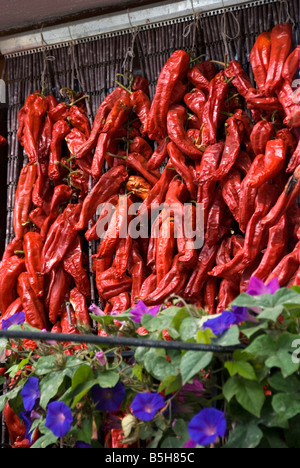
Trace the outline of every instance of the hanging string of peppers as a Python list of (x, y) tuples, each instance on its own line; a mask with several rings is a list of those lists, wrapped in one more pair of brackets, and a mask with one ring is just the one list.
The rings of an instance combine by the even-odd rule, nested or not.
[[(21, 171), (15, 198), (13, 224), (15, 237), (7, 247), (0, 265), (0, 322), (23, 309), (27, 322), (37, 328), (79, 334), (77, 324), (90, 325), (89, 308), (91, 298), (88, 273), (87, 242), (101, 238), (98, 250), (92, 261), (97, 289), (105, 314), (121, 313), (142, 299), (147, 306), (160, 305), (175, 295), (213, 314), (223, 311), (239, 293), (246, 290), (250, 277), (254, 275), (266, 282), (278, 277), (281, 286), (300, 285), (299, 240), (300, 210), (296, 202), (300, 192), (300, 108), (293, 82), (299, 70), (300, 47), (291, 51), (292, 27), (286, 23), (275, 26), (271, 32), (264, 32), (256, 40), (250, 59), (255, 81), (255, 88), (240, 64), (235, 59), (222, 67), (212, 61), (190, 61), (189, 54), (181, 50), (175, 51), (161, 70), (152, 102), (149, 97), (148, 81), (138, 76), (128, 89), (119, 85), (103, 100), (91, 127), (88, 119), (83, 96), (68, 93), (70, 103), (59, 102), (51, 95), (45, 96), (38, 91), (28, 96), (19, 114), (18, 138), (28, 157), (28, 162)], [(203, 204), (204, 244), (199, 247), (183, 223), (184, 207), (189, 204), (189, 222), (195, 227), (196, 204)], [(144, 235), (137, 238), (131, 237), (130, 224), (142, 214), (147, 220), (159, 206), (163, 206)], [(114, 207), (109, 220), (103, 224), (110, 207)], [(89, 191), (89, 176), (95, 181)], [(138, 212), (131, 210), (139, 202)]]

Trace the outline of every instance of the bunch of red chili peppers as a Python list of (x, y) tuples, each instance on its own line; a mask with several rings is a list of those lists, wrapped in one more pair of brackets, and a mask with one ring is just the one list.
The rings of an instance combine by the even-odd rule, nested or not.
[[(281, 286), (300, 284), (299, 242), (300, 238), (300, 210), (296, 202), (300, 192), (300, 107), (293, 84), (299, 70), (300, 45), (292, 51), (292, 30), (290, 24), (281, 24), (258, 37), (251, 53), (251, 65), (255, 79), (255, 88), (241, 64), (234, 60), (221, 66), (214, 61), (192, 62), (189, 54), (179, 49), (174, 52), (160, 72), (153, 101), (149, 96), (147, 79), (137, 77), (130, 89), (119, 85), (101, 104), (91, 126), (82, 97), (72, 95), (69, 103), (58, 103), (54, 97), (35, 92), (29, 96), (19, 114), (18, 138), (28, 157), (28, 162), (22, 169), (17, 187), (13, 222), (15, 237), (4, 253), (0, 268), (0, 321), (23, 309), (27, 322), (37, 328), (78, 334), (77, 321), (89, 326), (90, 285), (87, 251), (88, 242), (99, 241), (98, 250), (93, 259), (93, 271), (100, 300), (106, 314), (125, 311), (141, 299), (148, 306), (161, 304), (173, 296), (179, 296), (212, 314), (223, 311), (239, 293), (246, 290), (250, 277), (254, 275), (267, 282), (277, 276)], [(204, 244), (200, 249), (183, 226), (184, 205), (190, 204), (190, 224), (196, 224), (195, 207), (199, 203), (203, 204)], [(132, 239), (129, 229), (123, 237), (120, 232), (141, 214), (150, 217), (156, 207), (162, 205), (147, 235)], [(96, 217), (98, 207), (106, 202), (115, 208), (104, 229), (101, 224), (108, 211), (104, 207)], [(137, 202), (141, 203), (137, 213), (130, 208)]]

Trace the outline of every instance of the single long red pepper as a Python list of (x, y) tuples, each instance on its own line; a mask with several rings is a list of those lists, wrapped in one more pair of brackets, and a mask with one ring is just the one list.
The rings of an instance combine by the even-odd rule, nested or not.
[(212, 277), (208, 277), (208, 278), (204, 286), (204, 305), (205, 309), (209, 315), (215, 315), (216, 313), (217, 300), (218, 292), (218, 283), (216, 278)]
[(60, 179), (61, 173), (59, 165), (61, 157), (62, 149), (62, 144), (66, 136), (70, 133), (71, 129), (68, 123), (64, 120), (58, 120), (53, 126), (52, 133), (52, 137), (50, 145), (50, 151), (48, 172), (49, 178), (54, 181)]
[(225, 144), (220, 163), (216, 171), (208, 176), (205, 180), (219, 180), (223, 178), (230, 170), (233, 166), (239, 154), (244, 132), (244, 128), (234, 116), (227, 119), (227, 128), (226, 135)]
[(294, 250), (283, 257), (277, 266), (273, 270), (267, 278), (266, 283), (269, 284), (273, 280), (277, 278), (281, 288), (282, 287), (286, 286), (289, 281), (298, 270), (299, 268), (299, 244), (297, 244)]
[(271, 32), (263, 32), (258, 36), (252, 49), (250, 55), (250, 62), (251, 66), (257, 86), (259, 90), (263, 91), (265, 84), (269, 66), (271, 49)]
[[(128, 231), (126, 238), (124, 238), (118, 239), (115, 252), (115, 261), (114, 259), (116, 270), (116, 277), (123, 277), (126, 272), (128, 265), (129, 258), (132, 250), (132, 246), (133, 242), (129, 232)], [(108, 255), (103, 255), (106, 256)]]
[(24, 259), (19, 258), (16, 254), (6, 259), (1, 262), (0, 281), (0, 311), (2, 315), (3, 315), (12, 302), (16, 299), (17, 295), (16, 291), (17, 283), (18, 278), (20, 274), (26, 270), (25, 263)]
[(157, 169), (160, 167), (168, 156), (167, 148), (169, 140), (169, 138), (166, 138), (159, 143), (158, 146), (150, 158), (147, 163), (147, 168), (149, 171)]
[(182, 178), (185, 182), (190, 194), (192, 199), (195, 200), (196, 198), (196, 187), (194, 178), (193, 174), (190, 170), (186, 164), (186, 158), (182, 151), (172, 142), (168, 144), (168, 152), (170, 159), (170, 161), (177, 172)]
[(72, 277), (78, 290), (89, 300), (91, 295), (90, 290), (90, 283), (87, 272), (84, 267), (84, 259), (81, 239), (79, 235), (77, 235), (64, 256), (62, 261), (64, 270)]
[(22, 272), (18, 278), (18, 284), (17, 288), (18, 294), (22, 301), (23, 309), (25, 313), (25, 321), (31, 326), (41, 330), (43, 329), (47, 329), (47, 322), (43, 303), (42, 299), (37, 297), (32, 288), (30, 284), (27, 272)]
[(86, 139), (88, 139), (90, 135), (91, 131), (90, 124), (89, 120), (85, 112), (82, 111), (82, 109), (75, 105), (74, 105), (70, 107), (69, 114), (69, 122), (71, 123), (72, 127), (77, 129), (82, 133), (85, 135)]
[(174, 87), (178, 79), (184, 78), (187, 72), (190, 58), (189, 54), (187, 52), (180, 50), (176, 50), (168, 60), (161, 71), (157, 82), (155, 94), (151, 106), (146, 128), (147, 133), (150, 139), (160, 141), (167, 137), (167, 115)]
[(135, 152), (143, 155), (147, 160), (148, 161), (152, 155), (153, 154), (153, 150), (149, 143), (143, 138), (139, 136), (136, 136), (132, 142), (130, 143), (129, 150), (130, 154)]
[(198, 262), (196, 267), (189, 279), (184, 291), (184, 297), (191, 299), (195, 299), (199, 296), (207, 278), (209, 272), (214, 265), (218, 249), (218, 245), (214, 244), (214, 245), (210, 247), (205, 243), (198, 257)]
[[(108, 223), (107, 218), (110, 214), (119, 201), (119, 195), (118, 193), (108, 198), (106, 202), (102, 204), (100, 212), (97, 220), (93, 226), (85, 232), (85, 237), (87, 241), (97, 240), (101, 239), (108, 227)], [(105, 225), (103, 223), (103, 218), (107, 221)]]
[(225, 177), (221, 180), (220, 184), (222, 191), (222, 196), (224, 200), (231, 212), (237, 222), (239, 222), (239, 209), (240, 201), (241, 179), (241, 174), (237, 168), (233, 167)]
[(20, 239), (14, 238), (6, 247), (1, 260), (0, 267), (1, 269), (1, 265), (3, 261), (15, 255), (17, 251), (23, 251), (23, 239)]
[(42, 258), (43, 238), (39, 233), (35, 232), (29, 232), (24, 235), (24, 246), (25, 264), (30, 284), (35, 294), (39, 297), (43, 296), (44, 290), (44, 277), (42, 273)]
[(286, 116), (283, 122), (288, 128), (296, 128), (300, 126), (300, 112), (299, 97), (296, 97), (295, 93), (290, 84), (286, 81), (284, 81), (278, 92), (278, 99), (282, 106)]
[(282, 71), (286, 60), (289, 55), (291, 50), (292, 40), (292, 28), (291, 24), (285, 23), (276, 25), (272, 30), (271, 35), (271, 48), (269, 65), (265, 83), (264, 88), (264, 93), (268, 96), (274, 95), (275, 91), (280, 87), (282, 80)]
[(132, 279), (127, 274), (122, 277), (124, 278), (117, 278), (115, 275), (115, 266), (113, 265), (107, 270), (103, 272), (97, 272), (96, 277), (96, 285), (99, 296), (101, 300), (108, 300), (122, 293), (131, 291), (132, 283)]
[(141, 177), (142, 176), (153, 186), (157, 183), (160, 177), (160, 173), (158, 172), (147, 171), (147, 159), (142, 155), (138, 153), (130, 153), (123, 156), (114, 156), (120, 159), (123, 159), (126, 164), (126, 165), (140, 173)]
[(287, 246), (288, 235), (287, 220), (286, 215), (283, 215), (276, 225), (270, 228), (269, 231), (268, 244), (258, 268), (254, 271), (253, 276), (257, 277), (266, 282), (266, 280), (276, 266), (277, 266), (283, 255)]
[(63, 304), (67, 297), (67, 294), (72, 283), (72, 277), (66, 272), (61, 264), (56, 268), (52, 270), (50, 275), (51, 279), (45, 303), (48, 307), (48, 316), (51, 323), (55, 324), (60, 313)]
[(173, 89), (170, 101), (170, 106), (180, 103), (182, 100), (183, 102), (184, 97), (188, 90), (188, 88), (186, 84), (181, 80), (177, 80)]
[(209, 88), (209, 93), (208, 98), (203, 110), (202, 118), (204, 127), (203, 126), (202, 145), (209, 145), (217, 143), (217, 132), (220, 120), (220, 112), (224, 107), (229, 88), (228, 84), (226, 83), (224, 73), (220, 71), (214, 78), (210, 83)]
[(100, 132), (106, 133), (110, 133), (116, 130), (122, 126), (128, 119), (130, 113), (132, 109), (132, 107), (129, 94), (126, 94), (116, 101), (112, 109), (108, 115), (104, 126)]
[(49, 216), (46, 219), (41, 229), (41, 234), (42, 238), (46, 238), (46, 236), (51, 226), (58, 216), (60, 208), (65, 205), (69, 202), (71, 198), (73, 193), (72, 188), (64, 184), (60, 184), (55, 187), (51, 203)]
[(167, 114), (167, 128), (169, 137), (183, 153), (193, 159), (200, 159), (203, 153), (196, 147), (187, 135), (185, 128), (185, 124), (187, 120), (187, 115), (185, 107), (181, 105), (175, 105), (171, 106)]
[(300, 166), (298, 166), (291, 177), (289, 179), (283, 191), (279, 197), (276, 203), (262, 221), (262, 227), (269, 228), (275, 225), (279, 220), (296, 201), (300, 193)]
[(211, 174), (215, 172), (221, 159), (222, 154), (224, 150), (224, 144), (221, 140), (220, 142), (214, 144), (207, 147), (200, 162), (200, 164), (197, 170), (197, 181), (200, 185), (204, 184)]
[(251, 133), (250, 138), (251, 145), (255, 155), (259, 155), (265, 153), (266, 146), (269, 140), (271, 140), (274, 135), (274, 126), (272, 123), (265, 120), (261, 120), (255, 124)]
[(118, 87), (110, 93), (104, 100), (99, 107), (93, 123), (90, 135), (87, 141), (81, 146), (76, 155), (78, 159), (85, 157), (88, 154), (95, 148), (99, 135), (105, 124), (108, 115), (112, 109), (114, 105), (120, 98), (124, 96), (128, 96), (129, 93), (121, 87)]
[(15, 201), (13, 217), (13, 224), (15, 236), (17, 239), (21, 239), (24, 234), (26, 225), (32, 204), (32, 191), (36, 180), (37, 170), (37, 166), (28, 164), (21, 169), (21, 172), (19, 177), (18, 184), (15, 196)]
[(7, 320), (18, 312), (21, 312), (23, 307), (22, 304), (20, 297), (16, 297), (18, 298), (14, 300), (6, 310), (4, 314), (0, 316), (0, 329), (2, 329), (2, 326), (3, 320)]
[(224, 278), (221, 282), (220, 285), (218, 297), (218, 304), (216, 309), (216, 313), (219, 314), (226, 310), (229, 305), (239, 295), (239, 285), (236, 283), (231, 280), (233, 279), (228, 279)]
[(288, 82), (291, 85), (294, 78), (296, 74), (299, 69), (300, 59), (300, 46), (299, 44), (287, 58), (284, 64), (282, 71), (282, 76), (283, 80)]
[(84, 200), (78, 223), (75, 225), (75, 229), (79, 231), (85, 228), (88, 223), (93, 216), (96, 212), (98, 206), (106, 202), (109, 197), (114, 194), (119, 190), (122, 183), (128, 181), (128, 173), (123, 165), (121, 166), (113, 167), (104, 174), (103, 175), (88, 194)]
[(171, 269), (173, 258), (175, 244), (174, 227), (174, 220), (169, 218), (163, 222), (159, 231), (159, 235), (157, 241), (156, 250), (156, 254), (155, 269), (158, 283), (162, 280), (169, 271)]
[(70, 203), (58, 217), (51, 227), (45, 241), (42, 254), (43, 264), (43, 273), (49, 273), (51, 269), (57, 266), (64, 256), (77, 235), (77, 231), (75, 230), (75, 226), (78, 221), (80, 214), (82, 205), (80, 203), (73, 205)]
[(130, 100), (133, 110), (139, 119), (141, 123), (142, 126), (141, 131), (142, 136), (146, 135), (145, 129), (146, 127), (149, 114), (151, 106), (151, 102), (150, 99), (146, 93), (141, 90), (136, 90), (138, 91), (133, 92), (130, 97)]
[(202, 121), (203, 110), (206, 102), (206, 97), (204, 93), (198, 89), (195, 89), (190, 92), (185, 94), (184, 99), (184, 101), (188, 108), (197, 116), (200, 121), (201, 123)]
[(223, 230), (226, 225), (224, 221), (227, 215), (226, 204), (224, 200), (222, 195), (222, 191), (219, 186), (215, 194), (215, 198), (209, 210), (207, 221), (205, 236), (205, 242), (208, 247), (211, 247), (219, 242), (220, 238), (223, 237)]
[(199, 68), (197, 64), (195, 66), (189, 69), (187, 73), (187, 78), (190, 83), (198, 89), (208, 95), (209, 91), (209, 81), (204, 75)]
[(240, 95), (241, 94), (245, 98), (247, 95), (248, 91), (252, 88), (252, 84), (249, 77), (242, 66), (238, 61), (234, 60), (229, 63), (228, 67), (224, 71), (226, 77), (232, 80), (232, 84), (234, 85)]
[(86, 325), (84, 326), (89, 326), (91, 322), (86, 298), (77, 287), (74, 287), (70, 292), (70, 302), (74, 310), (75, 318), (77, 324)]

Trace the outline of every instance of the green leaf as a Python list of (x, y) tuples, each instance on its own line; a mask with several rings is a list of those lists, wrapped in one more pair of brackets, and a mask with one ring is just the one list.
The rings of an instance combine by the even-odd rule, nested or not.
[(286, 378), (284, 378), (280, 372), (277, 372), (269, 378), (268, 381), (272, 388), (279, 392), (292, 393), (300, 393), (300, 382), (299, 378), (295, 375), (290, 376)]
[(72, 381), (72, 389), (74, 389), (79, 385), (89, 380), (94, 380), (94, 375), (92, 370), (90, 366), (86, 364), (82, 364), (76, 371), (74, 374)]
[(175, 376), (179, 374), (181, 358), (181, 354), (182, 353), (178, 352), (177, 356), (172, 358), (168, 361), (166, 356), (162, 357), (163, 356), (156, 356), (153, 361), (151, 375), (160, 380), (164, 379), (165, 376)]
[(168, 375), (163, 378), (163, 379), (159, 387), (159, 392), (161, 392), (165, 390), (165, 394), (167, 395), (172, 393), (175, 392), (180, 389), (182, 385), (181, 376), (179, 375)]
[(53, 372), (47, 375), (40, 380), (39, 389), (40, 387), (40, 406), (45, 410), (50, 400), (56, 396), (60, 387), (62, 384), (65, 378), (69, 373), (69, 371), (65, 369), (66, 370)]
[(281, 416), (285, 417), (287, 419), (291, 419), (300, 413), (300, 395), (283, 393), (279, 393), (273, 396), (272, 402), (272, 406), (275, 411)]
[(143, 366), (139, 365), (140, 364), (135, 364), (132, 369), (132, 375), (138, 379), (136, 380), (142, 381), (143, 375)]
[(211, 344), (211, 339), (216, 337), (210, 328), (206, 328), (205, 330), (200, 329), (197, 334), (196, 339), (197, 343), (200, 343), (208, 345)]
[(260, 331), (268, 329), (268, 323), (264, 321), (265, 322), (263, 322), (256, 326), (248, 327), (241, 327), (240, 329), (245, 336), (249, 339), (254, 335)]
[(244, 351), (248, 354), (252, 354), (255, 356), (272, 356), (277, 353), (277, 348), (275, 340), (270, 336), (268, 335), (261, 335), (254, 340)]
[(234, 362), (228, 361), (225, 363), (225, 367), (228, 371), (231, 377), (237, 374), (246, 379), (251, 380), (257, 380), (257, 378), (253, 368), (251, 364), (247, 362), (242, 361)]
[(158, 317), (155, 317), (150, 314), (144, 314), (142, 317), (141, 321), (141, 325), (145, 327), (149, 332), (154, 332), (160, 329), (160, 321)]
[(97, 383), (103, 388), (111, 388), (115, 387), (119, 380), (119, 375), (116, 371), (107, 371), (99, 372), (97, 373), (95, 378), (96, 382)]
[(192, 340), (190, 339), (196, 340), (197, 333), (198, 331), (201, 327), (202, 321), (200, 321), (191, 317), (189, 317), (182, 321), (179, 329), (181, 341), (187, 341)]
[(231, 401), (234, 395), (235, 396), (239, 404), (247, 411), (257, 417), (259, 417), (265, 400), (265, 396), (263, 387), (257, 382), (249, 380), (245, 380), (239, 377), (235, 376), (229, 379), (226, 383), (223, 388), (223, 393), (227, 401)]
[(239, 334), (240, 334), (239, 328), (235, 325), (233, 325), (220, 336), (217, 338), (212, 340), (212, 344), (219, 346), (225, 346), (223, 347), (231, 346), (235, 346), (240, 344)]
[(53, 372), (55, 365), (56, 359), (57, 359), (55, 355), (52, 355), (48, 356), (44, 356), (40, 357), (36, 363), (35, 368), (35, 373), (38, 377), (39, 376)]
[(225, 446), (225, 448), (231, 449), (236, 448), (245, 448), (249, 449), (258, 447), (263, 437), (263, 433), (255, 421), (251, 421), (246, 423), (238, 423), (234, 429), (230, 432), (228, 440)]
[(266, 320), (275, 322), (279, 319), (278, 318), (282, 313), (284, 309), (284, 306), (279, 304), (274, 307), (268, 307), (263, 310), (263, 312), (258, 315), (258, 318), (261, 320), (265, 319)]
[(58, 439), (52, 432), (51, 430), (46, 427), (45, 426), (45, 421), (44, 421), (40, 424), (39, 428), (41, 433), (41, 435), (37, 440), (31, 447), (32, 448), (46, 448), (49, 446), (57, 443)]
[(191, 351), (187, 351), (183, 356), (181, 360), (180, 369), (182, 380), (183, 385), (186, 383), (199, 372), (207, 367), (211, 362), (213, 358), (213, 353), (209, 352)]
[(182, 438), (178, 437), (171, 437), (171, 436), (164, 439), (164, 440), (160, 446), (163, 449), (175, 449), (182, 448), (185, 442), (183, 442)]

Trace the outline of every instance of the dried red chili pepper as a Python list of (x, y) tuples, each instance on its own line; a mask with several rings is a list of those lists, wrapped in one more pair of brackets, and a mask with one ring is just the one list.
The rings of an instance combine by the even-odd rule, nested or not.
[(265, 153), (266, 146), (269, 140), (271, 140), (274, 135), (274, 126), (272, 123), (265, 120), (260, 120), (262, 121), (257, 122), (252, 131), (250, 138), (251, 145), (255, 155), (259, 155)]
[(28, 222), (28, 218), (30, 211), (32, 203), (32, 192), (36, 179), (37, 169), (36, 165), (30, 165), (28, 164), (21, 169), (21, 172), (19, 177), (18, 184), (15, 196), (15, 200), (13, 218), (13, 225), (16, 239), (21, 239), (24, 235), (26, 223)]
[(89, 300), (91, 295), (90, 290), (90, 282), (86, 271), (84, 267), (83, 260), (83, 253), (81, 239), (79, 235), (77, 235), (64, 256), (62, 262), (64, 270), (72, 277), (78, 290)]
[(88, 139), (81, 147), (75, 156), (79, 159), (84, 157), (92, 151), (96, 145), (99, 135), (103, 128), (105, 124), (108, 115), (114, 106), (117, 101), (124, 96), (128, 96), (129, 93), (121, 87), (118, 87), (110, 93), (101, 104), (99, 107), (93, 123), (90, 135)]
[(245, 98), (247, 95), (248, 91), (252, 88), (252, 84), (247, 74), (241, 64), (238, 61), (234, 60), (229, 63), (228, 67), (224, 71), (226, 78), (231, 79), (232, 84), (234, 85), (240, 95), (241, 94)]
[(150, 158), (147, 163), (147, 168), (149, 171), (157, 169), (161, 166), (167, 157), (168, 156), (167, 147), (169, 139), (167, 138), (159, 142), (158, 146)]
[(12, 302), (16, 299), (17, 295), (16, 293), (17, 281), (20, 274), (26, 270), (24, 259), (19, 258), (16, 254), (6, 259), (1, 262), (0, 281), (0, 310), (2, 315), (3, 315)]
[(115, 274), (115, 266), (113, 265), (107, 270), (103, 272), (97, 272), (96, 277), (96, 285), (100, 299), (105, 301), (110, 299), (113, 297), (117, 296), (122, 293), (130, 292), (132, 287), (132, 280), (129, 276), (125, 275), (121, 278), (117, 278)]
[(28, 275), (29, 282), (35, 294), (39, 297), (43, 296), (44, 290), (44, 278), (42, 273), (42, 257), (41, 259), (43, 244), (43, 239), (39, 233), (35, 232), (27, 232), (24, 236), (24, 246), (25, 264)]
[(205, 77), (209, 82), (216, 76), (217, 72), (216, 68), (213, 62), (209, 60), (207, 60), (200, 63), (197, 63), (197, 67), (199, 70)]
[(282, 71), (282, 76), (283, 80), (288, 82), (291, 85), (294, 78), (296, 74), (299, 69), (300, 57), (300, 46), (299, 44), (287, 58), (284, 64)]
[(141, 90), (142, 90), (148, 97), (150, 93), (149, 90), (149, 81), (145, 78), (141, 76), (137, 76), (132, 86), (132, 90), (133, 92)]
[(32, 288), (29, 281), (29, 276), (27, 272), (24, 272), (19, 275), (18, 280), (17, 290), (18, 294), (21, 299), (25, 316), (26, 323), (30, 324), (31, 326), (41, 330), (47, 328), (47, 322), (43, 303), (42, 299), (37, 297)]
[(60, 179), (61, 175), (59, 164), (60, 162), (62, 150), (62, 144), (66, 136), (70, 133), (71, 129), (68, 123), (64, 120), (58, 120), (53, 126), (52, 133), (52, 137), (50, 145), (50, 153), (49, 160), (48, 175), (51, 180), (56, 180)]
[(75, 230), (75, 226), (79, 218), (81, 210), (81, 204), (74, 204), (76, 205), (69, 204), (53, 223), (47, 235), (44, 245), (42, 254), (43, 264), (43, 273), (49, 273), (51, 269), (57, 266), (64, 256), (77, 235), (77, 231)]
[(298, 140), (292, 132), (292, 131), (287, 128), (279, 129), (276, 133), (276, 139), (281, 139), (286, 143), (287, 147), (287, 155), (290, 159), (291, 158), (297, 148)]
[(299, 244), (297, 244), (294, 250), (288, 254), (283, 257), (282, 259), (269, 275), (266, 281), (267, 285), (275, 278), (279, 280), (280, 287), (284, 287), (298, 270), (299, 268)]
[(199, 89), (195, 89), (190, 92), (185, 94), (184, 99), (184, 101), (187, 106), (198, 118), (201, 123), (202, 121), (202, 117), (203, 111), (206, 101), (206, 97), (204, 93), (200, 90)]
[(271, 49), (271, 32), (264, 32), (258, 36), (250, 54), (250, 62), (251, 66), (257, 86), (259, 90), (263, 91), (265, 84), (268, 70), (269, 66)]
[[(98, 219), (94, 225), (89, 229), (85, 233), (85, 238), (89, 241), (95, 240), (99, 240), (103, 236), (106, 231), (108, 227), (108, 217), (111, 215), (113, 207), (117, 205), (119, 201), (119, 195), (118, 193), (108, 198), (108, 200), (102, 204)], [(104, 226), (103, 219), (105, 219), (106, 223)], [(120, 191), (120, 195), (122, 194)]]
[(90, 135), (91, 131), (90, 123), (89, 120), (86, 115), (78, 106), (74, 105), (73, 104), (70, 108), (68, 117), (72, 127), (78, 129), (79, 131), (85, 135), (86, 139), (88, 139)]
[(128, 230), (128, 226), (130, 218), (128, 212), (130, 207), (132, 203), (130, 199), (131, 198), (126, 195), (119, 197), (119, 201), (114, 212), (105, 235), (100, 244), (98, 250), (96, 257), (97, 258), (109, 257), (114, 254), (119, 238), (126, 236), (127, 238)]
[(143, 282), (141, 286), (139, 298), (135, 298), (135, 302), (137, 302), (140, 297), (147, 297), (154, 291), (155, 291), (157, 284), (157, 280), (156, 273), (154, 272), (152, 272)]
[(223, 178), (230, 171), (239, 155), (240, 151), (241, 144), (243, 137), (244, 125), (241, 129), (241, 125), (234, 115), (227, 120), (227, 126), (225, 144), (220, 163), (216, 171), (208, 176), (205, 180), (219, 180)]
[(110, 133), (116, 130), (122, 126), (128, 119), (130, 113), (132, 109), (132, 105), (130, 99), (130, 94), (126, 94), (116, 101), (113, 107), (108, 115), (106, 119), (105, 124), (101, 131), (101, 132), (106, 133)]
[(300, 163), (300, 141), (299, 139), (298, 144), (294, 152), (293, 153), (288, 166), (286, 172), (290, 173), (295, 171), (295, 170)]
[(126, 165), (140, 173), (149, 183), (153, 186), (157, 183), (160, 177), (160, 173), (159, 172), (149, 171), (147, 169), (147, 159), (142, 155), (138, 153), (129, 153), (129, 154), (122, 156), (118, 156), (114, 155), (114, 157), (116, 157), (125, 161)]
[(208, 146), (204, 152), (204, 153), (199, 166), (197, 169), (197, 182), (202, 185), (208, 179), (210, 175), (216, 171), (224, 149), (224, 142), (219, 142), (215, 144)]
[(88, 326), (90, 325), (90, 319), (86, 296), (82, 294), (80, 290), (76, 287), (70, 291), (70, 302), (74, 310), (76, 323), (82, 324)]
[(204, 107), (202, 117), (204, 128), (203, 127), (202, 144), (205, 145), (209, 145), (217, 143), (217, 132), (220, 119), (220, 111), (223, 109), (229, 88), (228, 84), (226, 82), (224, 77), (224, 73), (219, 72), (215, 77), (210, 83), (209, 88), (209, 93), (207, 101)]
[(284, 23), (276, 25), (272, 30), (271, 35), (271, 48), (269, 65), (264, 88), (264, 93), (268, 96), (272, 96), (276, 90), (280, 87), (282, 80), (282, 72), (285, 62), (289, 55), (291, 50), (292, 40), (292, 28), (291, 24)]
[(49, 287), (46, 299), (46, 304), (48, 308), (48, 313), (49, 319), (52, 324), (55, 324), (60, 313), (62, 305), (66, 299), (69, 289), (72, 283), (72, 279), (70, 275), (65, 271), (62, 265), (59, 265), (51, 271), (51, 278)]
[(278, 92), (278, 99), (282, 106), (286, 116), (283, 122), (287, 127), (292, 128), (296, 128), (300, 126), (300, 111), (299, 98), (296, 98), (295, 93), (290, 84), (286, 81), (284, 81)]
[(141, 90), (136, 90), (138, 91), (133, 92), (130, 97), (130, 100), (133, 110), (139, 119), (141, 123), (142, 127), (141, 129), (141, 133), (143, 136), (146, 134), (145, 130), (151, 106), (151, 102), (147, 94)]
[(216, 310), (216, 313), (219, 314), (226, 310), (229, 305), (234, 301), (239, 294), (239, 284), (235, 282), (232, 281), (232, 279), (228, 279), (224, 278), (221, 282), (220, 284), (218, 298), (218, 302)]
[(148, 135), (152, 140), (161, 141), (167, 137), (167, 114), (168, 112), (172, 94), (174, 87), (178, 79), (182, 79), (186, 75), (190, 59), (189, 54), (181, 50), (176, 50), (168, 60), (162, 69), (157, 82), (155, 94), (152, 102), (146, 129)]
[(220, 185), (222, 190), (222, 196), (229, 209), (237, 222), (239, 222), (239, 209), (240, 201), (241, 179), (241, 174), (237, 168), (233, 167), (225, 177), (220, 181)]
[(215, 194), (215, 198), (209, 210), (207, 221), (205, 236), (205, 242), (208, 247), (213, 247), (211, 246), (216, 245), (222, 236), (222, 229), (225, 225), (223, 224), (225, 216), (227, 215), (226, 209), (226, 205), (222, 195), (222, 191), (219, 186)]
[(155, 269), (157, 277), (158, 284), (165, 276), (170, 270), (172, 265), (175, 245), (174, 228), (174, 220), (169, 218), (162, 222), (158, 237), (156, 241), (156, 252)]
[(300, 193), (300, 166), (298, 166), (291, 177), (289, 179), (283, 191), (279, 197), (276, 203), (262, 221), (262, 226), (265, 228), (269, 228), (275, 225), (279, 220), (296, 201)]
[(21, 110), (19, 116), (20, 130), (18, 133), (19, 140), (25, 151), (28, 157), (29, 163), (30, 164), (37, 162), (37, 150), (38, 138), (43, 119), (48, 109), (48, 101), (38, 91), (28, 96), (24, 103), (23, 110)]
[(15, 253), (18, 252), (23, 251), (23, 239), (20, 239), (14, 238), (6, 247), (1, 260), (0, 266), (0, 268), (3, 261), (17, 254)]
[(169, 137), (183, 153), (193, 159), (201, 159), (203, 153), (195, 146), (187, 135), (185, 130), (185, 126), (187, 119), (187, 113), (185, 107), (181, 105), (175, 105), (170, 107), (167, 116), (167, 128)]
[(178, 255), (174, 257), (172, 267), (162, 280), (157, 284), (157, 288), (147, 297), (143, 297), (141, 298), (147, 306), (155, 305), (160, 304), (165, 300), (172, 294), (178, 294), (184, 286), (188, 277), (188, 270), (178, 260)]
[(53, 196), (51, 201), (50, 212), (43, 225), (41, 229), (41, 237), (45, 238), (51, 226), (58, 216), (61, 208), (69, 202), (72, 196), (72, 188), (64, 184), (60, 184), (55, 187), (54, 190)]
[(285, 215), (278, 221), (278, 223), (269, 229), (268, 245), (265, 251), (262, 259), (258, 267), (252, 275), (265, 281), (280, 261), (284, 253), (287, 246), (288, 233), (287, 224), (287, 219)]
[(188, 189), (192, 199), (195, 200), (196, 198), (196, 187), (194, 177), (188, 166), (186, 164), (186, 158), (182, 151), (172, 142), (168, 144), (168, 152), (170, 159), (170, 161), (177, 172), (181, 176), (185, 183)]
[(132, 239), (129, 232), (128, 233), (126, 238), (124, 238), (118, 239), (117, 245), (116, 247), (114, 263), (116, 268), (116, 277), (123, 277), (126, 272), (128, 265), (129, 258), (132, 250)]
[(153, 150), (149, 143), (146, 140), (139, 136), (136, 136), (132, 142), (129, 147), (129, 151), (130, 153), (134, 153), (135, 152), (143, 155), (147, 160), (148, 161), (152, 155), (153, 154)]
[(214, 244), (214, 245), (210, 247), (205, 243), (198, 257), (198, 262), (196, 267), (189, 279), (184, 291), (184, 297), (191, 299), (195, 299), (199, 296), (208, 276), (208, 273), (214, 265), (218, 249), (218, 245)]
[(216, 278), (212, 277), (208, 277), (205, 283), (204, 288), (204, 306), (209, 315), (215, 315), (216, 311), (217, 301), (216, 301), (218, 294), (218, 283)]
[(198, 65), (195, 65), (195, 66), (189, 69), (187, 73), (187, 78), (190, 83), (198, 89), (208, 95), (209, 91), (209, 81), (200, 70)]
[(24, 423), (20, 420), (18, 416), (14, 411), (9, 405), (9, 401), (6, 401), (3, 413), (4, 418), (7, 429), (12, 447), (18, 443), (22, 441), (27, 441), (27, 447), (29, 447), (29, 443), (28, 439), (25, 439), (26, 429)]
[(177, 80), (173, 89), (170, 101), (170, 106), (180, 103), (182, 100), (183, 102), (184, 97), (188, 90), (188, 89), (185, 83), (184, 84), (182, 80)]
[(164, 200), (169, 187), (169, 185), (174, 177), (175, 173), (171, 163), (169, 161), (162, 173), (160, 178), (156, 184), (152, 188), (147, 197), (144, 201), (140, 207), (139, 212), (142, 216), (146, 211), (151, 209), (151, 207), (155, 208), (155, 206), (159, 206)]
[(23, 308), (21, 299), (18, 296), (18, 298), (14, 300), (6, 310), (4, 314), (1, 315), (0, 320), (0, 329), (2, 329), (2, 324), (3, 320), (6, 320), (11, 317), (16, 313), (22, 311), (22, 307)]
[(79, 231), (85, 228), (88, 222), (93, 216), (96, 212), (98, 206), (106, 202), (108, 198), (116, 193), (124, 181), (125, 183), (128, 179), (128, 174), (124, 166), (117, 166), (110, 169), (103, 175), (88, 194), (84, 200), (78, 223), (75, 225), (75, 229)]

